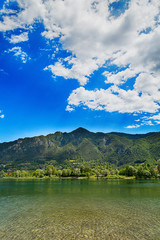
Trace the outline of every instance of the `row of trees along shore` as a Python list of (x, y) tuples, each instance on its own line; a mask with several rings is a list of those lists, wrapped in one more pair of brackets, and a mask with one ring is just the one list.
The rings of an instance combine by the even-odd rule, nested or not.
[(156, 166), (154, 167), (148, 167), (147, 165), (131, 166), (127, 166), (123, 168), (119, 169), (108, 169), (96, 168), (92, 168), (85, 166), (82, 165), (78, 168), (56, 169), (53, 165), (49, 165), (43, 169), (38, 169), (34, 171), (19, 170), (15, 170), (13, 171), (9, 170), (5, 173), (2, 169), (0, 172), (0, 178), (10, 177), (11, 178), (55, 178), (53, 177), (62, 178), (73, 177), (77, 178), (82, 177), (87, 178), (94, 177), (98, 179), (99, 178), (122, 178), (127, 177), (141, 179), (160, 178), (160, 160), (158, 160)]

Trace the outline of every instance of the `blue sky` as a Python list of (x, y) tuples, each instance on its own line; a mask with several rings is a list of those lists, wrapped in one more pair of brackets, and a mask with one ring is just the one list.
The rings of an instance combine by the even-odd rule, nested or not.
[(0, 135), (0, 142), (8, 141), (23, 137), (52, 133), (56, 131), (70, 131), (81, 126), (93, 131), (99, 131), (108, 132), (115, 131), (131, 133), (143, 133), (160, 130), (160, 36), (160, 3), (156, 0), (122, 0), (99, 0), (95, 1), (91, 0), (44, 0), (11, 0), (2, 1), (0, 3)]

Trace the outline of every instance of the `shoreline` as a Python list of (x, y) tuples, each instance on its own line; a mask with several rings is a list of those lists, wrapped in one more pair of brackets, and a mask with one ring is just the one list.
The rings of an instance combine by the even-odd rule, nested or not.
[(8, 177), (0, 178), (1, 181), (1, 179), (4, 180), (89, 180), (87, 181), (93, 180), (97, 180), (95, 181), (102, 180), (159, 180), (159, 178), (146, 178), (148, 179), (142, 178), (137, 178), (133, 176), (133, 177), (120, 176), (114, 177), (110, 176), (106, 177), (98, 177), (98, 178), (94, 176), (92, 177), (63, 177), (60, 178), (55, 176), (56, 177), (52, 176), (54, 177), (45, 177), (41, 178), (31, 177)]

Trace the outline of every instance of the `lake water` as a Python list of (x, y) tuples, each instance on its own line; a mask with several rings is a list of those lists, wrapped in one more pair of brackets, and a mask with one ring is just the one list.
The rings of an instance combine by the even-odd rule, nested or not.
[(0, 240), (30, 240), (34, 239), (41, 240), (78, 240), (82, 239), (105, 240), (121, 240), (125, 239), (150, 240), (156, 240), (160, 239), (160, 180), (154, 180), (141, 181), (131, 180), (100, 180), (96, 181), (78, 180), (6, 180), (0, 179)]

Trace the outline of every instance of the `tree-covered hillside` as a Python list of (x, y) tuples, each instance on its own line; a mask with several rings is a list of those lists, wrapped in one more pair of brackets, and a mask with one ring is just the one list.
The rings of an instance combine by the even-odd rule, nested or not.
[(90, 166), (103, 165), (110, 165), (118, 167), (129, 164), (131, 165), (135, 165), (143, 163), (150, 165), (155, 165), (157, 160), (160, 158), (160, 133), (138, 134), (134, 135), (121, 133), (100, 133), (102, 132), (94, 133), (83, 128), (79, 128), (69, 133), (57, 132), (49, 135), (30, 138), (19, 139), (13, 142), (3, 143), (0, 144), (0, 169), (15, 169), (13, 168), (21, 169), (35, 169), (47, 164), (52, 164), (60, 166), (70, 166), (72, 165), (77, 166), (83, 163)]

